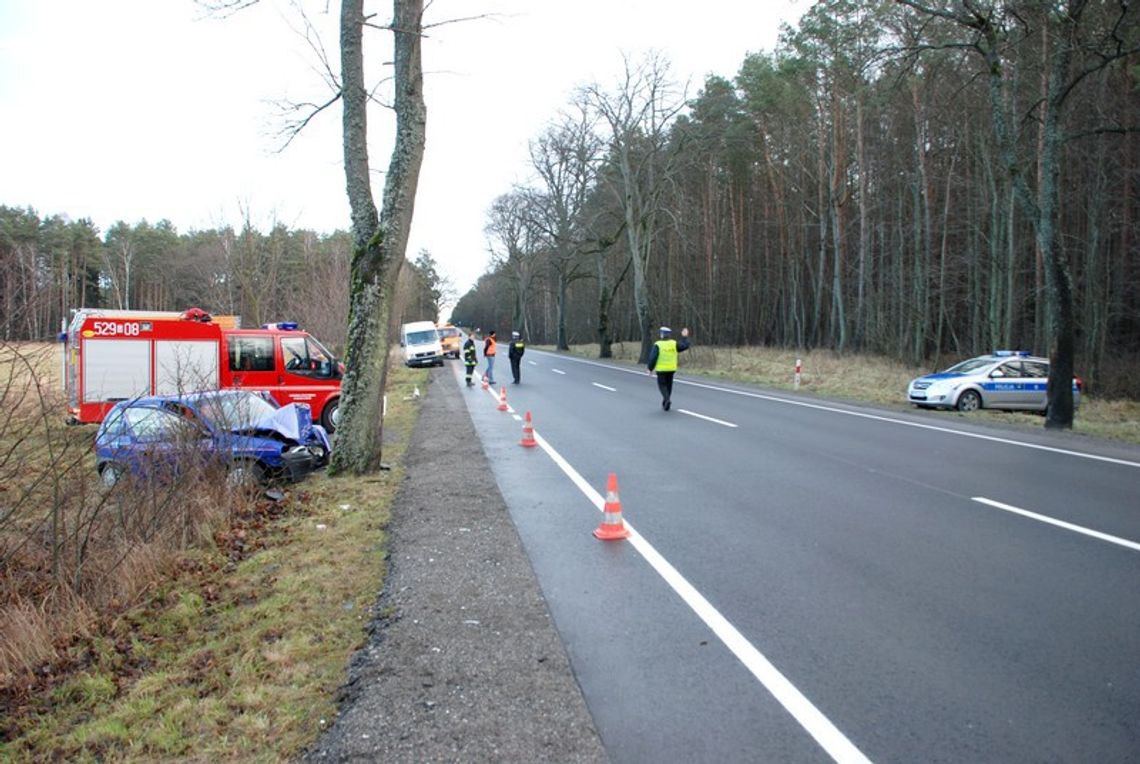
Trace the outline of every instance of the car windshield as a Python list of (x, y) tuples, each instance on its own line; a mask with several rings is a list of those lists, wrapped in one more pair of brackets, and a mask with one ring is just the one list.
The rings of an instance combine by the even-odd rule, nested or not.
[(411, 345), (427, 344), (436, 341), (438, 338), (437, 330), (429, 330), (410, 332), (407, 336), (407, 343)]
[(961, 362), (945, 370), (945, 373), (957, 373), (964, 374), (978, 371), (994, 363), (994, 359), (983, 357), (978, 357)]
[(440, 337), (457, 337), (460, 333), (458, 329), (454, 328), (443, 328), (439, 330)]
[(272, 403), (257, 395), (248, 393), (204, 396), (197, 399), (195, 407), (201, 417), (218, 430), (232, 430), (248, 426), (272, 415), (276, 408)]

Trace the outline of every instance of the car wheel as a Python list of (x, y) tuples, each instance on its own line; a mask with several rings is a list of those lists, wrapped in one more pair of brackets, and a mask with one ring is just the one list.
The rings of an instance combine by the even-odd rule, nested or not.
[(321, 415), (321, 424), (329, 434), (334, 433), (339, 423), (339, 398), (334, 398), (326, 403)]
[(226, 478), (227, 486), (241, 490), (255, 490), (260, 488), (263, 482), (265, 474), (264, 469), (254, 461), (242, 460), (232, 464)]
[(100, 481), (103, 487), (108, 489), (112, 488), (120, 482), (125, 474), (125, 470), (122, 465), (112, 462), (108, 462), (102, 466), (99, 473)]
[(957, 410), (963, 412), (969, 412), (976, 411), (982, 408), (982, 402), (981, 397), (977, 391), (971, 390), (965, 390), (959, 397), (956, 406)]

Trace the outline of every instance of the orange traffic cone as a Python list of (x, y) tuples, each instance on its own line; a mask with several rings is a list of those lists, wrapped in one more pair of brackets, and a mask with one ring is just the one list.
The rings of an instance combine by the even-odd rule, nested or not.
[(522, 430), (523, 434), (520, 445), (524, 447), (534, 447), (538, 445), (534, 435), (531, 412), (526, 412)]
[(486, 374), (482, 375), (481, 388), (483, 390), (489, 390), (489, 384), (488, 379)]
[(619, 540), (627, 538), (630, 534), (623, 524), (620, 500), (618, 494), (617, 478), (615, 473), (609, 473), (607, 484), (607, 490), (603, 521), (593, 533), (600, 540)]
[(498, 411), (508, 411), (508, 407), (506, 395), (506, 391), (505, 386), (502, 386), (500, 390), (500, 396), (499, 403), (497, 407)]

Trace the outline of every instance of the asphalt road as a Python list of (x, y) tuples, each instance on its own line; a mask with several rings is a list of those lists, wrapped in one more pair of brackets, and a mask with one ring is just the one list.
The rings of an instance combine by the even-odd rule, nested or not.
[[(1140, 449), (1103, 444), (1067, 434), (983, 428), (947, 413), (886, 411), (698, 379), (685, 373), (683, 354), (670, 412), (662, 412), (654, 378), (642, 370), (528, 350), (521, 386), (505, 385), (510, 412), (497, 411), (498, 390), (463, 389), (460, 364), (449, 364), (525, 548), (605, 749), (614, 762), (828, 761), (1138, 761), (1140, 748)], [(593, 537), (609, 472), (617, 476), (623, 520), (635, 533), (630, 540), (606, 543)], [(521, 414), (530, 410), (540, 448), (521, 448)], [(499, 383), (510, 379), (504, 358), (497, 366)]]

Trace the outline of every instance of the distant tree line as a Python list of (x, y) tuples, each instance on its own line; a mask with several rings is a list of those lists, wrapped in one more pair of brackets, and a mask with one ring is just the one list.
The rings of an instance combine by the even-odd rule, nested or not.
[(488, 211), (486, 230), (492, 267), (458, 303), (453, 315), (472, 326), (520, 329), (534, 343), (598, 343), (603, 357), (615, 340), (650, 344), (656, 324), (690, 325), (700, 343), (720, 345), (767, 345), (877, 352), (915, 363), (967, 356), (997, 348), (1070, 353), (1080, 374), (1102, 392), (1136, 392), (1134, 382), (1109, 379), (1123, 357), (1136, 361), (1140, 338), (1140, 57), (1140, 6), (1123, 2), (888, 2), (876, 0), (830, 0), (813, 5), (795, 28), (785, 27), (775, 52), (748, 55), (734, 78), (710, 76), (693, 98), (671, 79), (667, 61), (657, 54), (630, 61), (613, 87), (587, 83), (531, 146), (532, 181), (507, 190)]
[[(337, 352), (343, 350), (347, 320), (351, 240), (345, 232), (322, 234), (275, 225), (266, 233), (248, 223), (238, 230), (230, 227), (180, 233), (168, 222), (115, 223), (104, 234), (88, 220), (72, 221), (62, 213), (42, 216), (33, 210), (0, 205), (0, 339), (6, 342), (54, 338), (73, 309), (92, 308), (178, 311), (197, 306), (217, 315), (238, 315), (247, 328), (285, 319), (298, 322)], [(400, 303), (413, 318), (435, 319), (447, 288), (429, 253), (423, 252), (401, 272)]]

